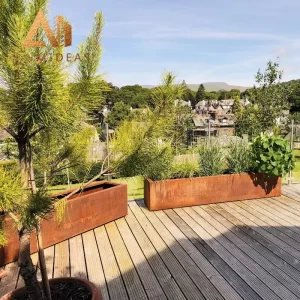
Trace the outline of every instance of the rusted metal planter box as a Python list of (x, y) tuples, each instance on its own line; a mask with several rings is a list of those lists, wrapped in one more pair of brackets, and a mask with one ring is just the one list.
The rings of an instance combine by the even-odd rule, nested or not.
[[(44, 247), (48, 247), (104, 224), (125, 216), (128, 212), (127, 195), (127, 185), (119, 184), (103, 181), (91, 184), (81, 192), (69, 198), (67, 202), (63, 223), (59, 224), (56, 219), (55, 215), (50, 216), (48, 220), (44, 220), (41, 225), (43, 241)], [(13, 222), (8, 216), (4, 223), (4, 228), (9, 243), (4, 247), (0, 248), (0, 266), (9, 263), (18, 259), (18, 251), (19, 247), (18, 234)], [(31, 254), (37, 251), (35, 234), (31, 235)], [(69, 190), (52, 196), (62, 198), (74, 190)]]
[(149, 210), (157, 210), (184, 207), (205, 204), (209, 204), (242, 200), (281, 196), (281, 177), (275, 177), (269, 178), (265, 175), (261, 174), (250, 174), (245, 173), (241, 174), (237, 174), (223, 175), (182, 179), (175, 179), (159, 181), (153, 181), (149, 179), (145, 179), (144, 192), (144, 201)]

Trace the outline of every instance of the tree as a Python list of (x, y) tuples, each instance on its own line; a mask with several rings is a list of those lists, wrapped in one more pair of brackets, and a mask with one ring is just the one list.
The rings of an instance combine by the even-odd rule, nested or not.
[(195, 97), (195, 100), (193, 104), (193, 108), (195, 108), (195, 105), (199, 102), (205, 99), (206, 95), (204, 86), (202, 83), (199, 87)]
[(119, 126), (122, 121), (130, 119), (131, 115), (131, 112), (130, 107), (123, 102), (117, 102), (113, 107), (111, 111), (108, 115), (107, 118), (107, 122), (111, 128), (115, 128)]
[(230, 97), (233, 99), (239, 99), (241, 98), (241, 94), (240, 90), (236, 89), (232, 89), (230, 92)]
[(182, 104), (180, 102), (176, 105), (175, 110), (175, 118), (173, 128), (174, 128), (173, 132), (172, 141), (172, 147), (175, 149), (176, 153), (180, 150), (186, 147), (187, 144), (188, 132), (189, 129), (192, 129), (192, 121), (194, 114), (192, 111), (191, 107), (186, 105)]
[(114, 156), (119, 158), (119, 161), (115, 163), (115, 168), (121, 176), (129, 177), (138, 175), (147, 176), (155, 180), (169, 178), (171, 169), (170, 166), (173, 160), (173, 155), (171, 146), (174, 138), (174, 125), (176, 121), (176, 108), (174, 104), (174, 99), (181, 99), (185, 91), (184, 85), (176, 83), (174, 74), (168, 72), (163, 74), (162, 80), (162, 84), (152, 90), (152, 97), (154, 105), (154, 110), (147, 110), (146, 114), (140, 115), (136, 118), (130, 121), (126, 120), (121, 125), (116, 131), (114, 140), (112, 142), (112, 152)]
[(279, 117), (283, 110), (289, 108), (288, 98), (290, 94), (290, 86), (281, 83), (283, 73), (279, 68), (279, 63), (268, 61), (266, 69), (263, 73), (259, 70), (256, 75), (256, 82), (257, 86), (255, 86), (251, 89), (247, 90), (247, 95), (248, 93), (252, 105), (246, 107), (236, 124), (236, 131), (238, 135), (247, 133), (252, 138), (258, 135), (262, 132), (265, 132), (269, 130), (273, 130), (276, 126), (276, 119)]
[(288, 98), (290, 94), (290, 87), (281, 83), (283, 73), (280, 69), (277, 62), (268, 61), (266, 69), (263, 73), (259, 70), (257, 73), (256, 78), (257, 87), (256, 85), (250, 92), (250, 96), (251, 102), (257, 105), (257, 117), (262, 127), (263, 131), (272, 128), (276, 125), (276, 119), (282, 112), (282, 110), (289, 108)]
[[(45, 291), (47, 299), (51, 299), (41, 240), (40, 222), (54, 207), (53, 199), (48, 195), (46, 186), (37, 190), (35, 182), (34, 161), (34, 143), (43, 143), (42, 136), (51, 136), (52, 131), (59, 131), (61, 136), (65, 138), (65, 142), (81, 125), (83, 120), (88, 119), (88, 114), (98, 107), (101, 102), (101, 88), (104, 82), (97, 73), (102, 50), (100, 42), (103, 24), (103, 18), (101, 13), (96, 14), (92, 32), (79, 48), (81, 60), (77, 62), (77, 71), (72, 80), (67, 76), (66, 65), (55, 60), (43, 62), (35, 57), (54, 57), (62, 52), (62, 46), (55, 48), (50, 47), (38, 48), (28, 48), (24, 46), (23, 42), (39, 10), (47, 11), (47, 0), (33, 0), (25, 1), (20, 0), (16, 1), (0, 1), (0, 77), (4, 87), (0, 91), (0, 127), (8, 132), (14, 139), (18, 147), (19, 176), (15, 176), (15, 181), (8, 179), (14, 176), (1, 171), (7, 182), (17, 193), (11, 190), (11, 198), (4, 194), (0, 194), (0, 210), (11, 216), (16, 223), (18, 229), (20, 244), (19, 261), (20, 273), (24, 280), (27, 292), (34, 299), (45, 299), (44, 292)], [(39, 258), (43, 280), (43, 290), (38, 283), (35, 270), (30, 257), (30, 235), (32, 231), (36, 231), (39, 249)], [(56, 165), (58, 165), (73, 153), (73, 147), (63, 147), (56, 160)], [(37, 34), (38, 39), (46, 39), (40, 29)], [(63, 30), (57, 40), (63, 41)], [(16, 185), (22, 186), (21, 195)]]
[(291, 107), (291, 111), (292, 113), (296, 112), (300, 112), (300, 80), (293, 80), (291, 81), (283, 84), (289, 87), (291, 92), (288, 98), (288, 101)]
[(219, 94), (219, 96), (218, 100), (225, 100), (230, 98), (231, 97), (231, 93), (227, 91), (223, 90), (221, 90)]
[(191, 104), (192, 106), (195, 105), (195, 98), (191, 90), (192, 89), (189, 89), (185, 81), (183, 79), (182, 86), (184, 87), (185, 91), (183, 96), (183, 100)]
[(206, 99), (211, 100), (217, 100), (218, 98), (217, 92), (207, 92), (206, 95)]
[(239, 120), (240, 119), (242, 115), (243, 109), (241, 101), (237, 96), (234, 100), (234, 105), (233, 103), (232, 111), (235, 116), (236, 120)]
[(115, 86), (113, 86), (110, 82), (109, 87), (110, 85), (110, 91), (104, 93), (104, 96), (106, 100), (106, 104), (110, 106), (111, 107), (117, 103), (122, 101), (124, 103), (133, 108), (143, 108), (149, 106), (151, 106), (151, 96), (150, 98), (151, 91), (150, 89), (144, 88), (140, 85), (126, 86), (119, 88)]

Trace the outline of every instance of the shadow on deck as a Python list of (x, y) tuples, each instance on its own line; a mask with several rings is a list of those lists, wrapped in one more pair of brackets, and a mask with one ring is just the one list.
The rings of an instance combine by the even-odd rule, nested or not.
[[(87, 278), (96, 284), (101, 289), (104, 299), (198, 299), (271, 299), (300, 299), (300, 200), (300, 188), (298, 193), (296, 188), (284, 186), (282, 197), (201, 206), (153, 212), (149, 212), (144, 206), (142, 201), (129, 201), (129, 215), (125, 217), (85, 233), (46, 249), (47, 269), (49, 277), (60, 277), (69, 276)], [(0, 281), (0, 296), (15, 288), (23, 285), (16, 262), (6, 266), (9, 275)], [(33, 253), (32, 259), (37, 266), (37, 255)]]

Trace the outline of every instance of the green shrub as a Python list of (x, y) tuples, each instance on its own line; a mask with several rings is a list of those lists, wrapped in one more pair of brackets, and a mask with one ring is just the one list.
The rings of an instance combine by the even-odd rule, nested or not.
[(244, 141), (240, 140), (242, 141), (231, 142), (226, 157), (227, 169), (228, 173), (233, 174), (237, 174), (251, 171), (253, 167), (252, 151), (248, 144)]
[(199, 153), (200, 173), (199, 171), (200, 176), (210, 176), (222, 174), (224, 170), (223, 165), (223, 160), (224, 156), (222, 150), (222, 149), (219, 144), (215, 143), (210, 143), (202, 145), (199, 149)]
[(255, 139), (251, 147), (253, 152), (254, 164), (255, 171), (259, 173), (264, 173), (270, 176), (280, 176), (284, 175), (294, 168), (295, 164), (295, 160), (294, 155), (291, 149), (288, 141), (284, 139), (277, 136), (265, 134), (261, 134), (260, 136)]
[(195, 177), (199, 175), (199, 164), (195, 162), (191, 161), (184, 161), (182, 162), (177, 162), (173, 164), (172, 169), (172, 178), (188, 178)]
[(149, 178), (153, 180), (162, 180), (170, 178), (171, 174), (171, 166), (174, 158), (172, 149), (169, 144), (163, 145), (158, 145), (157, 140), (153, 139), (154, 140), (147, 140), (143, 143), (138, 151), (135, 151), (125, 158), (120, 164), (117, 169), (120, 177), (133, 177), (138, 175)]

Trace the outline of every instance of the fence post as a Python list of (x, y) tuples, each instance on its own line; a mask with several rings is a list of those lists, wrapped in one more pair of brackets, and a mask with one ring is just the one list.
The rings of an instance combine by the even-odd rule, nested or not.
[[(109, 170), (110, 167), (110, 157), (109, 142), (109, 126), (107, 122), (106, 124), (106, 140), (107, 146), (106, 144), (107, 150), (107, 166)], [(111, 181), (111, 176), (110, 171), (108, 171), (107, 178), (108, 181)]]
[[(291, 150), (293, 150), (294, 146), (294, 120), (290, 121), (292, 122), (291, 125), (291, 129), (290, 144)], [(289, 175), (288, 185), (290, 186), (292, 183), (292, 178), (293, 172), (294, 171), (290, 170)]]

